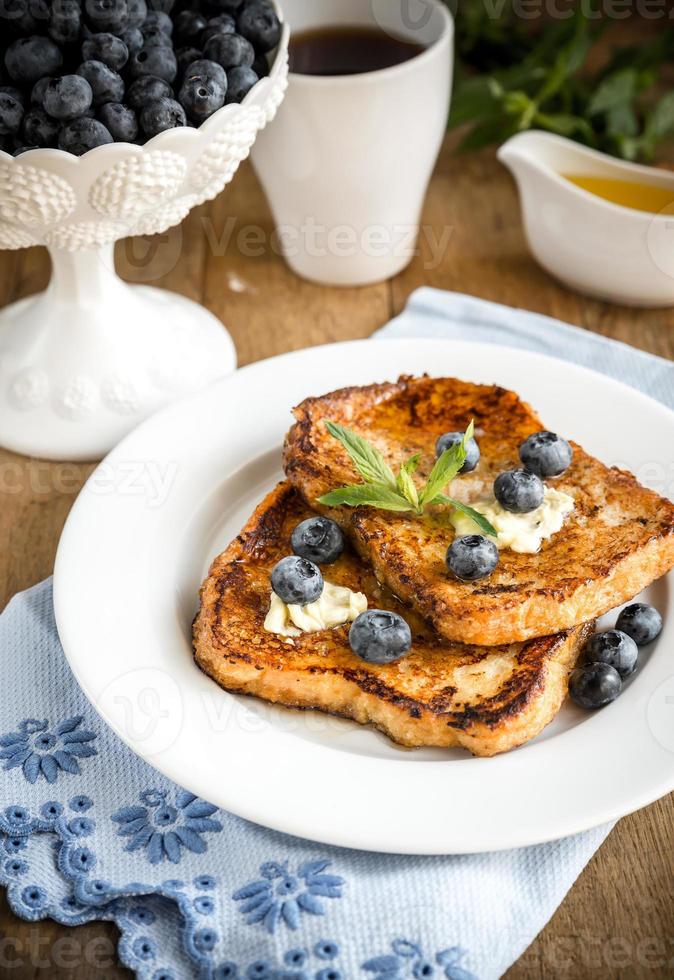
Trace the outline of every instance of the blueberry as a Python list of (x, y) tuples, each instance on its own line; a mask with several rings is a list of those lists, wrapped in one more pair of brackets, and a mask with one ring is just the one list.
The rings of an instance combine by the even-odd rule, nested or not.
[[(480, 452), (478, 444), (474, 438), (467, 441), (466, 452), (466, 459), (459, 473), (465, 473), (472, 472), (476, 467), (480, 459)], [(436, 445), (436, 456), (439, 457), (448, 449), (462, 442), (464, 438), (464, 433), (460, 432), (448, 432), (438, 438)]]
[(48, 9), (46, 9), (45, 0), (3, 0), (0, 10), (0, 15), (8, 24), (14, 35), (24, 36), (38, 33), (43, 27), (43, 23), (48, 17)]
[(121, 102), (124, 95), (124, 83), (120, 75), (111, 69), (101, 61), (91, 60), (82, 63), (77, 70), (77, 74), (85, 79), (90, 85), (93, 95), (93, 101), (95, 105), (100, 105), (106, 102)]
[(9, 95), (18, 102), (25, 109), (27, 106), (27, 100), (23, 91), (15, 86), (7, 85), (0, 85), (0, 93), (3, 94)]
[(663, 623), (661, 614), (653, 607), (644, 603), (633, 603), (622, 610), (617, 619), (616, 628), (631, 637), (638, 646), (644, 646), (655, 640), (662, 630)]
[(145, 43), (143, 35), (140, 29), (134, 27), (126, 30), (119, 35), (120, 40), (125, 44), (129, 57), (142, 49)]
[(588, 662), (595, 663), (603, 662), (615, 668), (622, 678), (628, 676), (636, 669), (638, 654), (638, 647), (634, 640), (624, 632), (614, 629), (594, 634), (588, 641), (586, 645), (586, 657)]
[(126, 103), (139, 113), (150, 102), (165, 98), (172, 99), (174, 94), (170, 85), (162, 79), (151, 76), (143, 76), (135, 81), (129, 88), (126, 97)]
[(16, 21), (26, 14), (28, 10), (28, 0), (0, 0), (0, 19), (9, 22)]
[(261, 55), (257, 55), (254, 63), (252, 67), (258, 78), (266, 77), (269, 73), (269, 64), (266, 55), (262, 54)]
[(79, 0), (53, 0), (49, 12), (49, 19), (48, 32), (51, 38), (59, 44), (69, 44), (74, 43), (79, 39), (81, 24), (81, 12)]
[(15, 82), (26, 85), (32, 85), (45, 75), (53, 75), (58, 73), (63, 63), (61, 52), (55, 43), (50, 38), (36, 36), (17, 39), (7, 49), (5, 53), (5, 65), (10, 76)]
[(225, 71), (220, 65), (213, 61), (206, 59), (201, 59), (190, 64), (185, 73), (185, 79), (196, 77), (207, 77), (217, 82), (222, 88), (226, 90), (228, 85), (228, 77)]
[(541, 431), (531, 435), (520, 445), (519, 452), (521, 461), (526, 470), (542, 478), (555, 477), (564, 473), (571, 463), (573, 455), (572, 448), (566, 440), (554, 433), (546, 431)]
[(26, 145), (42, 147), (57, 147), (60, 128), (59, 122), (49, 117), (43, 109), (34, 108), (25, 115), (23, 122), (22, 132)]
[(159, 30), (169, 37), (173, 35), (173, 21), (167, 12), (154, 8), (149, 10), (142, 26), (142, 30), (155, 28)]
[(185, 113), (181, 105), (171, 98), (163, 97), (149, 103), (141, 110), (140, 117), (141, 126), (146, 136), (150, 138), (169, 129), (185, 126), (187, 122)]
[(215, 34), (204, 44), (204, 54), (206, 58), (215, 61), (225, 69), (237, 67), (251, 67), (255, 58), (255, 50), (248, 40), (238, 34)]
[(177, 76), (177, 64), (175, 56), (171, 48), (160, 46), (145, 46), (129, 59), (129, 72), (132, 78), (148, 75), (161, 78), (171, 84)]
[(253, 0), (255, 1), (244, 5), (237, 18), (237, 31), (249, 40), (258, 52), (265, 53), (273, 49), (279, 42), (281, 35), (281, 25), (278, 17), (272, 6), (264, 0)]
[(201, 35), (200, 42), (202, 46), (212, 37), (218, 34), (231, 34), (236, 32), (236, 23), (233, 17), (228, 14), (221, 14), (217, 16), (209, 19)]
[(197, 43), (202, 32), (207, 26), (207, 20), (199, 11), (189, 10), (184, 10), (177, 14), (174, 25), (174, 35), (177, 43), (184, 45), (191, 45)]
[(112, 136), (103, 124), (94, 119), (83, 117), (66, 123), (61, 130), (58, 143), (60, 149), (79, 156), (98, 146), (114, 142)]
[(119, 103), (105, 103), (100, 109), (98, 114), (99, 120), (108, 130), (116, 142), (134, 142), (137, 137), (139, 128), (136, 114), (132, 108)]
[(255, 71), (251, 68), (243, 67), (237, 67), (228, 71), (227, 75), (228, 79), (228, 89), (226, 99), (226, 103), (240, 103), (257, 82), (259, 78)]
[(384, 610), (371, 609), (359, 615), (353, 623), (349, 632), (349, 642), (353, 652), (368, 663), (379, 664), (386, 664), (397, 660), (409, 652), (412, 644), (411, 630), (406, 621), (398, 614)]
[(15, 36), (25, 36), (31, 34), (36, 34), (44, 30), (44, 21), (48, 19), (49, 13), (45, 0), (2, 0), (0, 7), (0, 17), (7, 22), (8, 26)]
[(278, 561), (271, 574), (271, 587), (281, 600), (287, 604), (307, 605), (319, 599), (323, 591), (324, 585), (322, 574), (316, 564), (302, 557), (296, 556), (288, 556)]
[(544, 500), (544, 485), (538, 476), (525, 470), (512, 470), (499, 474), (494, 483), (494, 493), (498, 502), (505, 510), (515, 513), (528, 513), (540, 507)]
[(19, 132), (24, 115), (24, 108), (20, 101), (16, 99), (13, 95), (6, 93), (0, 93), (0, 135), (10, 135)]
[(31, 16), (41, 25), (42, 30), (49, 18), (50, 9), (54, 4), (59, 2), (59, 0), (29, 0), (28, 8)]
[(481, 535), (469, 535), (455, 539), (447, 550), (446, 563), (449, 570), (455, 577), (462, 581), (473, 581), (490, 575), (496, 567), (499, 559), (498, 550), (493, 541)]
[(225, 101), (225, 90), (218, 82), (204, 76), (194, 76), (186, 79), (179, 93), (179, 100), (190, 122), (198, 126), (212, 115), (215, 111), (223, 106)]
[(95, 32), (110, 32), (118, 34), (129, 26), (129, 13), (127, 0), (85, 0), (84, 5), (85, 18), (90, 28)]
[(185, 75), (190, 65), (201, 58), (201, 51), (191, 46), (186, 46), (175, 50), (178, 69), (178, 73), (181, 77)]
[(339, 558), (344, 549), (344, 536), (339, 526), (332, 520), (326, 517), (319, 516), (302, 521), (293, 531), (291, 538), (291, 546), (295, 554), (319, 564), (332, 564)]
[(31, 90), (30, 100), (32, 105), (43, 108), (44, 93), (48, 84), (51, 80), (49, 76), (45, 76), (37, 81), (33, 86)]
[(583, 708), (594, 709), (602, 707), (616, 699), (621, 692), (622, 684), (618, 671), (611, 665), (601, 662), (586, 664), (576, 668), (572, 673), (569, 680), (569, 693), (574, 702)]
[(99, 33), (91, 35), (84, 40), (82, 46), (82, 56), (84, 61), (95, 60), (103, 63), (116, 72), (121, 71), (129, 57), (129, 50), (123, 40), (110, 33)]
[(78, 75), (66, 75), (51, 79), (45, 90), (43, 99), (44, 109), (48, 115), (57, 120), (64, 121), (78, 118), (85, 114), (92, 104), (93, 100), (93, 94), (91, 86), (85, 78)]
[(172, 38), (163, 31), (157, 26), (152, 26), (148, 27), (144, 26), (140, 29), (143, 36), (143, 47), (149, 48), (155, 46), (165, 47), (171, 50), (173, 46)]
[(126, 30), (138, 28), (143, 24), (147, 16), (147, 7), (146, 0), (127, 0), (128, 17)]

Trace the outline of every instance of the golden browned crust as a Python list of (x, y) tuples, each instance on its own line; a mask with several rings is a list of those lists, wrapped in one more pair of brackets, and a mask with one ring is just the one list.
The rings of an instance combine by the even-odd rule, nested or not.
[(503, 550), (497, 570), (488, 578), (474, 583), (459, 583), (448, 574), (444, 558), (454, 534), (445, 509), (419, 517), (365, 508), (321, 508), (315, 500), (337, 486), (359, 480), (342, 446), (328, 434), (322, 421), (326, 418), (348, 425), (377, 446), (393, 466), (415, 451), (423, 454), (426, 474), (433, 462), (435, 439), (445, 431), (463, 430), (473, 418), (483, 458), (474, 472), (452, 482), (452, 494), (468, 502), (489, 494), (496, 474), (519, 465), (518, 447), (525, 438), (542, 427), (540, 420), (514, 393), (498, 387), (474, 385), (456, 379), (402, 378), (397, 382), (347, 389), (304, 401), (295, 411), (297, 421), (286, 438), (284, 459), (287, 476), (311, 506), (337, 520), (380, 579), (448, 639), (489, 646), (552, 634), (590, 620), (631, 598), (674, 565), (674, 505), (641, 486), (631, 474), (605, 466), (574, 444), (574, 462), (566, 474), (551, 483), (574, 496), (576, 508), (561, 530), (533, 556)]
[(348, 644), (348, 626), (299, 637), (292, 642), (264, 630), (264, 620), (269, 607), (271, 569), (280, 558), (289, 553), (292, 528), (312, 513), (296, 492), (284, 482), (262, 502), (242, 532), (214, 562), (201, 591), (201, 608), (193, 626), (196, 663), (226, 690), (257, 696), (288, 707), (316, 709), (375, 726), (403, 746), (464, 746), (476, 755), (489, 756), (508, 750), (534, 737), (556, 714), (566, 694), (568, 676), (590, 627), (584, 627), (543, 639), (491, 649), (464, 646), (440, 640), (426, 623), (379, 585), (371, 570), (349, 549), (334, 565), (323, 568), (328, 580), (367, 594), (369, 606), (402, 611), (412, 628), (414, 640), (410, 654), (393, 665), (369, 665), (354, 655)]

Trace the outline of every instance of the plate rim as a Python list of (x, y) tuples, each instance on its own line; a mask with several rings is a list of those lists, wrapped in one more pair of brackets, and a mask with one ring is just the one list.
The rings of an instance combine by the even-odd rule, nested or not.
[[(445, 338), (410, 337), (398, 338), (376, 337), (315, 346), (273, 356), (246, 366), (227, 378), (219, 380), (203, 391), (161, 410), (143, 423), (120, 443), (91, 474), (70, 512), (59, 543), (54, 571), (54, 602), (57, 626), (68, 662), (83, 692), (99, 715), (131, 749), (171, 780), (183, 784), (185, 776), (177, 776), (169, 759), (147, 758), (97, 702), (89, 679), (82, 670), (82, 660), (73, 655), (67, 596), (67, 564), (80, 514), (89, 501), (89, 489), (101, 467), (125, 452), (128, 446), (147, 437), (156, 426), (163, 427), (174, 413), (187, 413), (202, 400), (216, 397), (219, 390), (225, 390), (234, 380), (274, 368), (288, 359), (311, 358), (325, 352), (384, 344), (404, 350), (409, 348), (458, 347), (477, 352), (488, 350), (492, 356), (501, 354), (542, 361), (593, 378), (601, 378), (602, 382), (644, 403), (674, 424), (674, 413), (666, 406), (642, 392), (616, 379), (587, 367), (534, 351), (525, 351), (503, 345)], [(674, 788), (674, 763), (660, 780), (625, 803), (604, 808), (600, 815), (580, 817), (575, 821), (567, 820), (564, 829), (534, 832), (525, 828), (511, 829), (500, 844), (492, 841), (472, 842), (463, 847), (455, 842), (450, 847), (399, 841), (392, 847), (364, 837), (350, 828), (343, 829), (338, 839), (334, 834), (314, 833), (301, 818), (270, 819), (269, 814), (236, 801), (228, 801), (223, 808), (263, 826), (330, 845), (389, 853), (424, 854), (474, 853), (542, 843), (585, 830), (615, 819), (649, 804)], [(384, 767), (410, 765), (408, 760), (376, 759), (376, 765)], [(543, 742), (525, 747), (527, 752), (545, 749)], [(481, 759), (477, 762), (485, 768), (493, 760)], [(233, 697), (218, 688), (218, 694), (228, 698)], [(330, 750), (330, 746), (320, 746), (320, 753)], [(426, 766), (428, 762), (421, 760), (413, 764)], [(585, 729), (592, 719), (588, 719), (580, 728)], [(494, 759), (512, 757), (512, 752)]]

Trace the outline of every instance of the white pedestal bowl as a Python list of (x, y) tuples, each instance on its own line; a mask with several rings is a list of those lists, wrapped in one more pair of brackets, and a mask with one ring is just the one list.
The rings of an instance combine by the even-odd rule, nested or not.
[(286, 25), (269, 77), (261, 79), (241, 103), (224, 106), (199, 128), (176, 128), (160, 134), (141, 146), (119, 143), (98, 147), (79, 158), (55, 149), (34, 149), (15, 158), (0, 151), (0, 248), (11, 249), (45, 244), (52, 258), (52, 279), (46, 291), (0, 311), (0, 445), (13, 451), (50, 459), (86, 460), (99, 458), (148, 415), (164, 405), (207, 384), (234, 369), (237, 360), (231, 338), (221, 323), (202, 306), (170, 292), (145, 286), (129, 286), (116, 276), (113, 255), (114, 241), (130, 236), (161, 233), (181, 222), (193, 207), (220, 194), (249, 153), (258, 132), (273, 118), (286, 90), (288, 70), (288, 30)]

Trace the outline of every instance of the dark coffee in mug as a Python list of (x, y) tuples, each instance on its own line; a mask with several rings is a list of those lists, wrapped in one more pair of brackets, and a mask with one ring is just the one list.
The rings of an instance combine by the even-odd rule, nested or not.
[(334, 26), (305, 30), (291, 36), (289, 52), (290, 71), (297, 74), (319, 76), (334, 76), (360, 74), (389, 68), (414, 58), (425, 49), (422, 45), (391, 35), (378, 27)]

